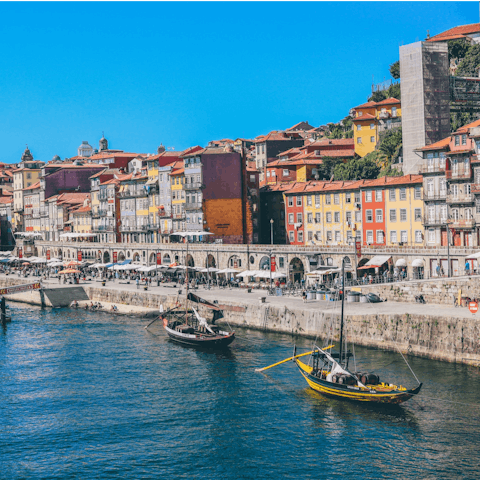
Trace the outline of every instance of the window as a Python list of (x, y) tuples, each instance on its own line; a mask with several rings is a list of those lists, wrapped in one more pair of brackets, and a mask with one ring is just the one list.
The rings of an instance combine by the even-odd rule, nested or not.
[(367, 238), (366, 237), (367, 244), (369, 244), (373, 243), (373, 230), (372, 232), (371, 230), (366, 232), (366, 236)]
[(414, 218), (416, 222), (418, 222), (422, 220), (422, 213), (421, 208), (415, 208), (414, 211)]
[(397, 232), (395, 231), (390, 231), (390, 242), (392, 243), (396, 243), (397, 241)]
[(320, 231), (316, 231), (315, 236), (315, 238), (319, 241), (321, 241), (321, 233)]
[(290, 243), (293, 243), (295, 240), (294, 232), (292, 231), (290, 231), (289, 234), (289, 239)]
[(307, 223), (313, 223), (313, 215), (312, 213), (308, 213), (307, 216)]
[(458, 221), (459, 219), (459, 213), (458, 209), (452, 209), (451, 214), (452, 218), (454, 221)]
[(423, 239), (422, 231), (420, 230), (415, 230), (415, 243), (422, 243)]
[(335, 240), (336, 242), (340, 242), (341, 240), (340, 231), (335, 231)]
[(282, 268), (284, 267), (284, 257), (279, 257), (279, 267)]
[(460, 143), (460, 136), (455, 136), (455, 146), (458, 146)]
[(361, 125), (359, 124), (357, 124), (357, 131), (361, 131)]
[(375, 193), (375, 198), (377, 202), (382, 201), (382, 190), (376, 190)]
[(370, 222), (369, 223), (373, 222), (373, 210), (366, 210), (366, 222)]
[(345, 202), (347, 203), (351, 203), (351, 193), (346, 193), (345, 196)]
[(294, 197), (290, 196), (288, 198), (288, 206), (293, 206), (293, 198)]
[(397, 115), (397, 107), (392, 107), (391, 112), (392, 117), (395, 118)]
[(360, 112), (357, 112), (357, 116), (359, 117), (363, 116), (363, 112), (362, 111), (358, 111)]
[(379, 230), (377, 230), (376, 233), (376, 243), (379, 244), (383, 244), (384, 242), (384, 235), (383, 231)]
[(267, 178), (271, 177), (270, 176), (270, 170), (267, 170)]
[(334, 222), (336, 223), (340, 223), (340, 212), (335, 212), (334, 215)]
[(375, 137), (373, 136), (370, 137), (370, 142), (373, 143), (375, 142)]
[(396, 210), (397, 209), (390, 209), (389, 214), (390, 223), (391, 222), (395, 222), (397, 221)]
[(407, 198), (406, 192), (406, 188), (405, 187), (401, 187), (403, 188), (400, 188), (400, 200), (406, 200)]
[(466, 145), (467, 143), (467, 136), (468, 135), (464, 134), (462, 136), (462, 145)]
[(471, 193), (471, 184), (465, 184), (465, 193), (466, 195), (470, 195)]
[(313, 241), (313, 233), (312, 231), (308, 231), (307, 236), (308, 241)]
[(352, 212), (348, 211), (345, 214), (346, 221), (347, 223), (351, 223), (352, 219)]
[(294, 224), (294, 215), (295, 214), (291, 213), (289, 214), (288, 215), (288, 223), (290, 224)]
[(376, 209), (375, 213), (376, 215), (376, 222), (378, 223), (382, 223), (383, 221), (383, 210), (379, 209)]
[(303, 214), (301, 213), (297, 213), (297, 223), (303, 223)]
[(351, 230), (347, 230), (347, 243), (351, 243), (353, 238), (352, 236), (352, 232)]
[(325, 203), (328, 205), (332, 204), (331, 203), (331, 195), (329, 194), (328, 193), (325, 197)]
[(271, 177), (275, 177), (276, 175), (276, 174), (275, 170), (272, 170), (271, 173)]
[(362, 144), (362, 139), (363, 138), (359, 137), (357, 139), (357, 144)]
[(372, 202), (372, 192), (371, 190), (367, 190), (365, 193), (365, 201), (368, 202)]
[(373, 130), (375, 129), (375, 124), (371, 123), (373, 124), (370, 124), (370, 129)]
[(320, 206), (320, 195), (315, 195), (315, 205), (316, 207)]
[(256, 176), (254, 175), (250, 175), (250, 181), (251, 183), (255, 183), (256, 181)]
[(360, 192), (355, 192), (354, 195), (354, 202), (360, 204)]
[(361, 211), (356, 211), (355, 214), (355, 221), (357, 222), (361, 222)]
[(408, 241), (408, 236), (407, 231), (401, 231), (401, 242), (403, 243), (407, 243)]
[(334, 194), (334, 204), (338, 205), (340, 202), (339, 198), (339, 194)]
[(301, 206), (302, 204), (302, 198), (301, 196), (297, 196), (296, 199), (296, 204), (297, 206)]
[(289, 175), (289, 170), (287, 169), (283, 169), (283, 177), (288, 177)]
[(303, 233), (304, 232), (300, 231), (298, 233), (297, 231), (298, 241), (299, 242), (303, 242)]
[(428, 234), (428, 242), (431, 243), (435, 243), (435, 230), (433, 229), (429, 229)]
[(331, 231), (327, 231), (326, 234), (326, 238), (327, 242), (330, 241), (332, 241), (332, 233)]
[(406, 222), (407, 220), (407, 210), (405, 209), (400, 209), (400, 221), (402, 222)]
[(332, 223), (332, 214), (331, 212), (327, 212), (326, 215), (326, 223)]
[(321, 215), (320, 213), (316, 213), (315, 216), (315, 222), (317, 223), (321, 223)]
[(395, 201), (396, 199), (396, 190), (394, 189), (390, 189), (389, 192), (389, 200), (391, 201)]
[(465, 211), (465, 219), (467, 220), (471, 220), (472, 218), (472, 210), (469, 208), (468, 207)]
[(416, 186), (414, 189), (414, 199), (421, 199), (421, 188), (420, 186)]
[(307, 198), (307, 206), (312, 206), (312, 195), (308, 195)]

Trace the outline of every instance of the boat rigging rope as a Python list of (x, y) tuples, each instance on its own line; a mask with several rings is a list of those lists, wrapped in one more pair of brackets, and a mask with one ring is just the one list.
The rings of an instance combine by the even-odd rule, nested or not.
[(410, 366), (400, 349), (398, 347), (397, 343), (395, 342), (397, 349), (401, 355), (408, 367), (419, 384), (421, 383), (418, 379), (417, 377)]

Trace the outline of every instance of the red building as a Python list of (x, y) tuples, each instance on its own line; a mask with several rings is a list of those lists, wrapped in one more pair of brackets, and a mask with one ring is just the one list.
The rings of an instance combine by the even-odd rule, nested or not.
[(308, 184), (304, 182), (294, 184), (293, 187), (285, 192), (286, 229), (287, 233), (287, 244), (294, 245), (304, 245), (305, 240), (304, 223), (304, 200), (303, 193), (308, 186)]
[(361, 187), (362, 219), (363, 241), (363, 245), (385, 246), (386, 238), (385, 198), (386, 190), (384, 189), (385, 183), (385, 178), (378, 179), (365, 182), (365, 186)]

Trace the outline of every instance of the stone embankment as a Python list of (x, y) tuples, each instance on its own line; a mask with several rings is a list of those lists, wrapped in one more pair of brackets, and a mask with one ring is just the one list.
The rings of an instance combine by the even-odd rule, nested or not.
[[(387, 303), (373, 304), (346, 304), (346, 326), (349, 342), (389, 350), (397, 350), (414, 355), (451, 362), (465, 363), (480, 366), (480, 322), (465, 308), (456, 308), (439, 304), (442, 296), (457, 294), (460, 287), (473, 297), (478, 289), (478, 277), (469, 277), (453, 281), (442, 279), (442, 284), (427, 281), (379, 286), (362, 287), (362, 291), (372, 290), (389, 299)], [(334, 308), (334, 302), (316, 301), (305, 304), (299, 298), (267, 297), (265, 303), (259, 300), (257, 295), (239, 291), (202, 291), (198, 294), (208, 300), (218, 299), (220, 308), (224, 311), (225, 319), (232, 327), (238, 326), (334, 340), (338, 341), (339, 331), (338, 318), (340, 309)], [(184, 306), (184, 298), (176, 289), (158, 288), (146, 291), (130, 286), (111, 284), (104, 287), (95, 283), (84, 285), (82, 291), (88, 301), (101, 302), (105, 311), (110, 311), (112, 305), (117, 306), (117, 313), (144, 315), (157, 313), (161, 304), (166, 309), (179, 304)], [(48, 305), (43, 293), (35, 291), (13, 295), (10, 299), (40, 305)], [(79, 286), (51, 288), (57, 292), (52, 298), (76, 296), (75, 289)], [(435, 304), (421, 305), (407, 302), (420, 292), (429, 300), (436, 300)], [(1, 287), (25, 283), (29, 280), (4, 277), (0, 279)], [(200, 309), (201, 313), (207, 315), (209, 311)]]
[(405, 282), (399, 282), (361, 286), (357, 288), (363, 293), (372, 292), (389, 301), (411, 303), (415, 303), (415, 297), (422, 294), (427, 304), (446, 305), (453, 305), (453, 299), (459, 296), (480, 299), (480, 276), (476, 275), (451, 278), (445, 278), (441, 277), (433, 279)]

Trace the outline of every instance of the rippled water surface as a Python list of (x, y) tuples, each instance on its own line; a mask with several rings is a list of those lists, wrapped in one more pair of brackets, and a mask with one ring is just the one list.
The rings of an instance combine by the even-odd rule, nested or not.
[[(148, 321), (99, 313), (63, 310), (43, 311), (34, 307), (13, 305), (13, 321), (0, 335), (0, 479), (42, 478), (125, 479), (182, 478), (228, 479), (303, 478), (319, 479), (336, 478), (480, 478), (480, 386), (478, 369), (409, 357), (412, 367), (424, 384), (422, 395), (397, 408), (391, 409), (353, 404), (324, 398), (309, 390), (292, 362), (270, 370), (267, 375), (254, 372), (255, 367), (268, 365), (291, 355), (293, 340), (290, 336), (242, 330), (230, 350), (222, 354), (210, 354), (179, 346), (167, 340), (160, 325), (154, 325), (149, 332), (143, 328)], [(416, 383), (399, 354), (356, 347), (361, 370), (376, 370), (382, 378), (412, 386)], [(311, 340), (296, 339), (300, 348), (310, 348)]]

